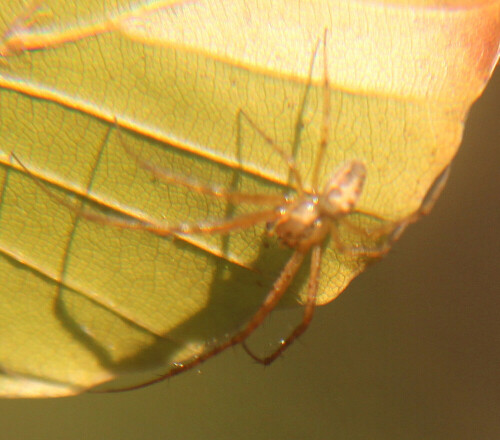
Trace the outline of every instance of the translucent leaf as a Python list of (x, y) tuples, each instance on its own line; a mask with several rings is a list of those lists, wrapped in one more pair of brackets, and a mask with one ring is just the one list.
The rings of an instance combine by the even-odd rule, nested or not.
[[(0, 216), (0, 396), (54, 396), (74, 394), (114, 378), (164, 369), (201, 351), (205, 342), (233, 333), (255, 311), (291, 254), (266, 236), (266, 224), (224, 236), (215, 235), (162, 238), (148, 232), (126, 230), (86, 220), (48, 194), (36, 181), (46, 183), (51, 193), (85, 209), (92, 206), (110, 215), (175, 223), (233, 216), (251, 209), (156, 180), (124, 149), (113, 120), (118, 117), (125, 142), (141, 158), (183, 176), (246, 192), (282, 193), (289, 185), (287, 166), (250, 124), (237, 124), (240, 109), (283, 149), (295, 155), (302, 176), (309, 187), (321, 136), (324, 90), (324, 59), (320, 51), (313, 60), (314, 49), (328, 28), (327, 51), (331, 128), (319, 178), (322, 183), (345, 159), (361, 160), (367, 167), (367, 181), (358, 207), (391, 222), (415, 213), (436, 177), (448, 166), (459, 145), (467, 109), (484, 88), (499, 55), (499, 1), (436, 3), (431, 2), (273, 1), (210, 1), (114, 2), (111, 8), (96, 0), (81, 1), (13, 2), (0, 6), (0, 32), (4, 32), (0, 50), (0, 133), (2, 194)], [(318, 304), (334, 299), (364, 267), (367, 259), (347, 256), (331, 245), (326, 249), (321, 273)], [(306, 264), (283, 301), (290, 305), (304, 300), (308, 269)], [(292, 146), (300, 105), (311, 81), (303, 114), (304, 126), (299, 145)], [(32, 175), (11, 158), (14, 151)]]

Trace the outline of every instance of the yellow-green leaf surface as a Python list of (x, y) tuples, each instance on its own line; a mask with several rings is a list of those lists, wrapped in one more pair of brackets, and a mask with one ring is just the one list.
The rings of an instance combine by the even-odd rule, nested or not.
[[(466, 112), (485, 86), (498, 57), (500, 1), (436, 1), (382, 2), (307, 0), (228, 0), (135, 2), (102, 0), (27, 2), (1, 0), (0, 7), (0, 195), (0, 395), (35, 397), (74, 394), (118, 377), (161, 370), (203, 348), (204, 343), (233, 332), (255, 311), (291, 253), (266, 237), (265, 224), (222, 236), (159, 237), (144, 231), (132, 231), (86, 220), (55, 197), (86, 209), (98, 205), (105, 214), (172, 224), (233, 216), (256, 208), (235, 205), (154, 179), (122, 145), (120, 135), (139, 158), (200, 181), (248, 192), (281, 193), (287, 189), (288, 169), (281, 159), (248, 122), (237, 123), (240, 109), (286, 151), (294, 154), (307, 187), (310, 183), (322, 126), (324, 87), (323, 33), (328, 28), (326, 51), (330, 101), (330, 134), (320, 173), (322, 183), (343, 160), (358, 159), (367, 164), (367, 182), (358, 207), (393, 222), (417, 210), (433, 181), (449, 163), (459, 147)], [(324, 253), (318, 303), (334, 299), (364, 267), (364, 261), (341, 254), (331, 244)], [(302, 302), (308, 271), (306, 264), (284, 299), (289, 303)], [(309, 80), (312, 84), (304, 109), (300, 143), (292, 145), (301, 101)], [(321, 41), (310, 79), (308, 73), (317, 42)], [(12, 151), (31, 172), (31, 176), (11, 156)], [(37, 181), (48, 185), (51, 197)], [(117, 134), (115, 116), (122, 126)]]

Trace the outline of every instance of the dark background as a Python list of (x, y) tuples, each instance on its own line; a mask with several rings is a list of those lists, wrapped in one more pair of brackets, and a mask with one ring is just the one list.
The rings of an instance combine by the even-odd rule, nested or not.
[[(464, 142), (453, 165), (451, 178), (432, 215), (410, 228), (386, 259), (371, 268), (356, 280), (336, 301), (319, 309), (311, 328), (304, 337), (270, 368), (257, 365), (239, 348), (226, 352), (202, 366), (201, 373), (194, 371), (147, 389), (122, 394), (90, 395), (51, 400), (0, 400), (0, 439), (220, 439), (301, 439), (372, 440), (413, 439), (500, 440), (500, 171), (500, 74), (498, 70), (484, 95), (472, 109), (466, 128)], [(275, 341), (275, 328), (284, 334), (298, 318), (297, 311), (275, 312), (260, 337), (261, 341)]]

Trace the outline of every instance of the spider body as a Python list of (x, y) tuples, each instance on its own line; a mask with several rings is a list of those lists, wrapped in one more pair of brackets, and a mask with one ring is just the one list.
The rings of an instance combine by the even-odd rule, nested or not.
[(322, 244), (332, 228), (336, 226), (336, 222), (353, 210), (361, 194), (366, 175), (366, 169), (362, 161), (352, 160), (347, 162), (337, 169), (320, 194), (309, 194), (305, 193), (288, 206), (279, 208), (280, 216), (274, 226), (274, 232), (283, 244), (304, 253), (308, 251), (312, 246)]

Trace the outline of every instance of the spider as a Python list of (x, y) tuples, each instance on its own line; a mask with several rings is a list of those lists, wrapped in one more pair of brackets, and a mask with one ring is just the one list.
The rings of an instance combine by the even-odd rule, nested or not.
[[(174, 364), (167, 372), (144, 383), (126, 388), (133, 389), (159, 382), (195, 367), (228, 348), (240, 344), (255, 361), (267, 365), (279, 357), (309, 326), (315, 310), (322, 256), (322, 247), (330, 236), (339, 252), (375, 258), (385, 255), (407, 226), (431, 210), (448, 177), (448, 167), (435, 181), (418, 211), (396, 222), (388, 222), (373, 214), (356, 209), (367, 175), (366, 167), (362, 161), (354, 159), (344, 163), (335, 170), (322, 188), (318, 183), (319, 170), (326, 150), (329, 136), (330, 102), (329, 83), (327, 65), (327, 29), (323, 37), (323, 105), (321, 134), (319, 147), (313, 170), (311, 189), (306, 189), (293, 157), (287, 153), (241, 109), (239, 113), (273, 150), (278, 153), (286, 164), (295, 190), (295, 196), (243, 193), (204, 184), (192, 179), (174, 174), (140, 157), (126, 145), (118, 129), (120, 141), (127, 152), (137, 160), (138, 165), (150, 172), (154, 177), (170, 184), (175, 184), (206, 195), (221, 198), (231, 203), (245, 203), (267, 208), (236, 217), (195, 223), (182, 223), (175, 226), (141, 220), (125, 220), (85, 209), (79, 210), (65, 199), (49, 194), (84, 218), (107, 225), (129, 229), (145, 230), (160, 236), (196, 234), (226, 234), (239, 229), (250, 228), (263, 222), (282, 244), (292, 250), (292, 254), (257, 311), (235, 334), (187, 361)], [(311, 254), (307, 293), (302, 320), (271, 354), (260, 358), (246, 346), (246, 340), (260, 325), (281, 300), (308, 254)], [(343, 242), (338, 231), (340, 224), (355, 233), (376, 239), (377, 245), (371, 249), (361, 245), (350, 245)], [(297, 117), (294, 143), (299, 140), (303, 117), (302, 112), (311, 80), (315, 57), (321, 43), (318, 39), (309, 68), (309, 78)], [(368, 231), (351, 222), (347, 216), (354, 213), (372, 217), (383, 224), (375, 230)], [(13, 152), (13, 157), (29, 175), (30, 173)], [(48, 188), (35, 180), (48, 193)], [(119, 129), (119, 122), (115, 117), (115, 126)]]

